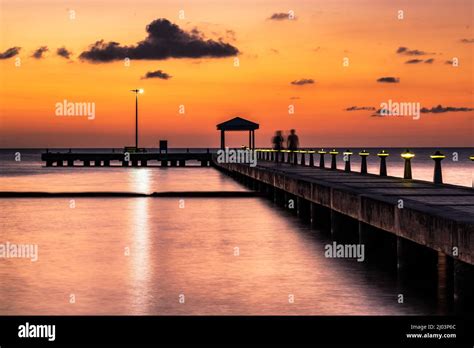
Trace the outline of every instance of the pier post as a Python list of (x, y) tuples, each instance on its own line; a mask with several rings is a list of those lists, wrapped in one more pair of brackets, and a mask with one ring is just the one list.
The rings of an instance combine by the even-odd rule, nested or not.
[(423, 291), (434, 290), (437, 284), (438, 266), (438, 252), (404, 238), (397, 236), (397, 268), (399, 281), (402, 286), (406, 283)]
[(474, 266), (461, 261), (454, 258), (454, 296), (455, 306), (461, 308), (473, 310), (474, 304)]
[(124, 167), (128, 167), (129, 165), (129, 161), (127, 161), (123, 160), (122, 163), (123, 168)]
[(367, 174), (367, 157), (371, 154), (365, 150), (361, 150), (363, 151), (359, 152), (359, 156), (361, 157), (361, 168), (360, 173), (363, 174)]
[(145, 167), (149, 166), (147, 164), (147, 160), (141, 160), (141, 164), (140, 162), (141, 166)]
[(343, 151), (343, 156), (345, 163), (345, 172), (351, 172), (351, 155), (353, 154), (348, 148), (344, 153)]
[(178, 162), (178, 166), (181, 167), (185, 167), (186, 165), (186, 161), (184, 160), (179, 160)]
[(67, 161), (67, 165), (70, 167), (74, 166), (74, 160), (70, 159), (68, 160)]
[(305, 166), (306, 164), (305, 152), (304, 151), (300, 151), (301, 153), (301, 160), (300, 162), (301, 166)]
[(131, 163), (132, 161), (132, 167), (138, 167), (138, 160), (134, 159), (132, 159)]
[(63, 160), (58, 160), (57, 163), (57, 167), (62, 167), (63, 165)]
[(403, 153), (401, 155), (405, 162), (404, 167), (404, 179), (412, 179), (411, 160), (415, 155), (408, 150), (410, 149), (408, 149)]
[(314, 167), (314, 151), (311, 151), (309, 154), (309, 166)]
[(104, 165), (105, 167), (109, 167), (110, 165), (110, 160), (104, 160)]
[[(175, 160), (171, 160), (170, 163), (171, 168), (172, 167), (176, 167), (177, 165), (177, 161)], [(201, 166), (203, 162), (204, 161), (201, 161)]]
[(89, 167), (90, 165), (90, 161), (88, 160), (84, 160), (83, 163), (84, 167)]
[(166, 160), (161, 160), (161, 167), (168, 167), (168, 161)]
[(437, 279), (437, 291), (438, 305), (441, 312), (447, 312), (453, 302), (454, 298), (454, 266), (453, 259), (447, 255), (442, 252), (438, 251)]
[(53, 166), (53, 162), (49, 160), (47, 160), (46, 163), (46, 167), (52, 167)]
[(375, 232), (371, 230), (370, 226), (358, 220), (358, 230), (359, 244), (364, 246), (365, 260), (371, 260), (372, 257), (375, 258), (375, 254), (377, 250), (377, 244), (376, 239), (374, 233)]
[(436, 184), (441, 184), (443, 183), (442, 174), (441, 161), (446, 157), (440, 151), (436, 151), (433, 155), (429, 156), (435, 161), (434, 173), (434, 177), (433, 182)]
[(95, 160), (94, 162), (94, 166), (99, 167), (101, 166), (101, 161), (99, 160)]
[(296, 151), (292, 151), (291, 153), (293, 157), (293, 164), (296, 165), (298, 164), (298, 158), (297, 153)]
[(320, 158), (319, 167), (321, 168), (325, 168), (325, 162), (324, 155), (327, 153), (322, 149), (318, 151), (319, 156), (320, 154)]
[(336, 170), (337, 168), (337, 161), (336, 156), (340, 153), (336, 150), (334, 149), (329, 152), (329, 153), (332, 157), (331, 162), (331, 170)]
[(379, 175), (382, 176), (387, 176), (387, 172), (386, 159), (389, 155), (389, 153), (384, 150), (383, 150), (376, 155), (380, 158), (380, 171)]
[(309, 222), (311, 221), (310, 206), (310, 202), (309, 202), (303, 198), (299, 197), (296, 198), (297, 204), (297, 215), (304, 221)]

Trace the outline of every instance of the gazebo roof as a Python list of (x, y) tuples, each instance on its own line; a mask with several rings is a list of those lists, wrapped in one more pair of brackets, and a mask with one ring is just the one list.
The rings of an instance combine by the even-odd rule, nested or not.
[(254, 130), (259, 128), (259, 124), (246, 120), (240, 117), (236, 117), (234, 118), (229, 120), (221, 123), (217, 125), (217, 130), (233, 131), (248, 130)]

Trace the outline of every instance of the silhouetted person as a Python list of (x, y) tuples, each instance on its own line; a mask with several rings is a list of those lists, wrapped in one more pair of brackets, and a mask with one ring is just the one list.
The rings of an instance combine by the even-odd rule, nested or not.
[(295, 130), (293, 129), (291, 129), (290, 134), (287, 139), (287, 144), (288, 150), (294, 151), (298, 149), (299, 145), (299, 139), (297, 135), (295, 134)]
[(275, 135), (272, 140), (274, 150), (282, 150), (283, 148), (283, 144), (284, 140), (282, 135), (282, 131), (278, 130), (279, 131), (276, 131)]

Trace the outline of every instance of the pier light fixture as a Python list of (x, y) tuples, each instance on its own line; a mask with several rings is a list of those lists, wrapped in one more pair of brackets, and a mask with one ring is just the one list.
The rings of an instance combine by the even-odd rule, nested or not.
[(350, 172), (351, 170), (351, 155), (353, 155), (353, 151), (352, 153), (348, 148), (343, 154), (345, 163), (345, 172)]
[(386, 158), (390, 155), (389, 154), (386, 150), (381, 150), (377, 155), (380, 159), (380, 176), (387, 176)]
[(321, 148), (318, 152), (318, 153), (320, 156), (320, 160), (319, 167), (321, 168), (325, 168), (325, 161), (324, 156), (327, 152), (323, 149)]
[(301, 160), (300, 164), (303, 166), (307, 165), (306, 164), (306, 160), (305, 155), (307, 152), (306, 150), (301, 150), (299, 151), (301, 154)]
[(329, 153), (332, 157), (331, 164), (331, 170), (336, 170), (337, 168), (336, 156), (340, 153), (335, 149), (334, 149), (329, 152)]
[(430, 156), (435, 162), (434, 173), (434, 177), (433, 182), (436, 184), (443, 184), (442, 175), (441, 161), (447, 156), (443, 155), (439, 150), (434, 153), (434, 154)]
[(415, 154), (409, 151), (411, 150), (407, 149), (406, 150), (406, 151), (401, 154), (401, 157), (405, 160), (404, 173), (404, 179), (412, 179), (411, 160), (414, 156), (415, 158)]
[(138, 150), (138, 109), (138, 94), (142, 94), (144, 93), (144, 89), (140, 89), (134, 89), (129, 91), (136, 93), (135, 94), (136, 98), (135, 117), (136, 124), (135, 141), (135, 147), (137, 152)]
[(361, 156), (361, 174), (367, 174), (367, 158), (370, 154), (369, 152), (364, 149), (363, 150), (359, 152), (359, 156)]
[(314, 155), (316, 151), (312, 150), (308, 150), (307, 152), (309, 156), (309, 165), (310, 167), (314, 167)]
[(474, 156), (471, 156), (468, 158), (472, 161), (474, 161)]
[(414, 156), (415, 158), (415, 154), (410, 152), (410, 150), (408, 149), (403, 153), (402, 152), (401, 157), (406, 160), (411, 160)]

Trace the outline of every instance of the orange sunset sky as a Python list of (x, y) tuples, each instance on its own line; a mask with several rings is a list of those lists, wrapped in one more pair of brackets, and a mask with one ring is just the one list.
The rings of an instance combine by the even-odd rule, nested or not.
[[(215, 125), (235, 116), (240, 116), (261, 124), (256, 136), (257, 146), (268, 146), (275, 129), (296, 129), (302, 146), (473, 146), (473, 59), (474, 37), (472, 0), (396, 1), (392, 0), (274, 1), (188, 0), (80, 1), (2, 0), (0, 18), (0, 147), (120, 147), (134, 144), (134, 96), (129, 89), (142, 87), (146, 92), (139, 97), (140, 146), (156, 147), (159, 139), (168, 139), (170, 147), (217, 147), (220, 139)], [(132, 58), (128, 67), (121, 55), (107, 62), (80, 57), (95, 41), (118, 42), (120, 48), (132, 48), (147, 38), (146, 26), (158, 19), (166, 19), (179, 27), (184, 38), (196, 40), (205, 47), (204, 53), (195, 52), (189, 47), (170, 47), (171, 51), (186, 50), (182, 57), (173, 56)], [(429, 111), (447, 111), (422, 113), (418, 121), (411, 117), (375, 116), (375, 110), (345, 110), (353, 106), (380, 109), (380, 104), (389, 100), (401, 102), (418, 102)], [(93, 120), (83, 117), (59, 117), (55, 115), (55, 104), (64, 101), (95, 103), (96, 112)], [(229, 146), (237, 146), (247, 142), (247, 133), (228, 136)], [(159, 71), (172, 77), (166, 78), (143, 78), (147, 73)], [(376, 82), (383, 77), (399, 78), (399, 83)], [(61, 46), (71, 53), (69, 59), (56, 53)], [(36, 58), (32, 54), (43, 45), (49, 48)], [(291, 84), (302, 79), (313, 80), (314, 83)], [(284, 17), (290, 10), (294, 12), (294, 19)], [(7, 50), (20, 47), (11, 57)], [(447, 64), (456, 57), (460, 65)], [(185, 113), (179, 114), (179, 105), (184, 105)], [(294, 114), (289, 114), (289, 105), (294, 105)], [(349, 59), (349, 66), (343, 66), (344, 57)], [(398, 19), (399, 11), (403, 11), (403, 19)], [(159, 32), (160, 37), (166, 37), (167, 32)], [(219, 48), (205, 51), (210, 46)]]

